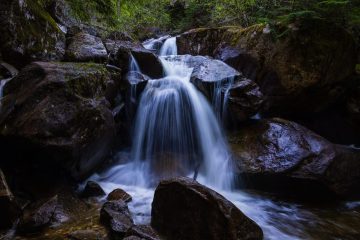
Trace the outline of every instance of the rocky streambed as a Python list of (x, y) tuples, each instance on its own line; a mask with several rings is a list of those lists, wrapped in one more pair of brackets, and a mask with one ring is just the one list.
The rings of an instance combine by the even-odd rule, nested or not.
[[(343, 29), (326, 25), (322, 20), (314, 20), (311, 29), (299, 23), (272, 29), (266, 25), (256, 25), (248, 28), (232, 27), (194, 29), (173, 37), (172, 44), (177, 43), (177, 56), (158, 56), (170, 36), (165, 36), (142, 43), (121, 32), (81, 22), (65, 12), (71, 7), (64, 1), (54, 1), (52, 7), (43, 9), (26, 1), (7, 1), (0, 2), (2, 36), (0, 50), (0, 98), (0, 239), (264, 239), (358, 239), (360, 235), (359, 191), (360, 187), (359, 74), (355, 70), (358, 43)], [(134, 167), (133, 156), (130, 150), (133, 146), (135, 120), (146, 116), (138, 113), (143, 93), (151, 87), (157, 88), (164, 76), (165, 63), (184, 65), (191, 70), (187, 76), (192, 87), (211, 107), (218, 122), (229, 145), (234, 183), (231, 189), (223, 189), (210, 185), (204, 167), (207, 163), (198, 143), (191, 143), (191, 153), (163, 147), (181, 138), (154, 139), (163, 149), (150, 155), (158, 161), (152, 161), (153, 176), (141, 178), (144, 172)], [(193, 117), (190, 101), (181, 108), (190, 122)], [(280, 30), (288, 33), (279, 38), (274, 38), (272, 33)], [(12, 25), (29, 34), (14, 33), (9, 30)], [(189, 132), (197, 134), (200, 124), (189, 127)], [(220, 178), (223, 170), (219, 169), (214, 178)], [(159, 96), (154, 89), (152, 99)], [(189, 177), (167, 178), (171, 175)], [(167, 88), (162, 93), (174, 93)], [(159, 183), (160, 176), (168, 176)], [(215, 128), (205, 132), (217, 132)]]

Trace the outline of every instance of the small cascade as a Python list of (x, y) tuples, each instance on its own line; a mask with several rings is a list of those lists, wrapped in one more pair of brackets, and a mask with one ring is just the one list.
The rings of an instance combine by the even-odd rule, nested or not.
[[(132, 151), (132, 158), (138, 165), (147, 164), (147, 179), (152, 179), (156, 182), (159, 179), (172, 176), (184, 176), (193, 174), (198, 171), (206, 183), (221, 188), (230, 188), (232, 181), (232, 176), (230, 164), (230, 155), (220, 127), (212, 110), (204, 96), (189, 82), (192, 71), (184, 62), (172, 61), (171, 57), (162, 57), (161, 60), (163, 64), (166, 77), (162, 79), (149, 81), (140, 101), (135, 127), (135, 133)], [(177, 55), (176, 38), (169, 38), (164, 44), (161, 50), (162, 56)]]
[(154, 38), (149, 39), (143, 42), (143, 47), (147, 49), (154, 52), (155, 53), (159, 54), (159, 50), (160, 51), (163, 44), (165, 40), (169, 38), (170, 36), (168, 35), (166, 35), (156, 39)]
[(137, 83), (132, 81), (132, 78), (135, 76), (136, 72), (141, 72), (139, 65), (133, 55), (131, 53), (130, 58), (130, 60), (128, 76), (127, 76), (131, 85), (130, 88), (130, 99), (132, 103), (135, 103), (137, 98)]
[(160, 56), (177, 55), (177, 52), (176, 37), (170, 37), (172, 38), (168, 38), (164, 43), (160, 51)]
[(234, 78), (232, 77), (233, 78), (229, 78), (224, 81), (218, 82), (215, 85), (212, 100), (212, 105), (213, 103), (214, 110), (219, 121), (225, 121), (226, 116), (227, 102), (228, 102), (229, 92), (234, 83)]
[(0, 100), (3, 96), (3, 90), (7, 82), (11, 80), (11, 78), (6, 79), (0, 80)]

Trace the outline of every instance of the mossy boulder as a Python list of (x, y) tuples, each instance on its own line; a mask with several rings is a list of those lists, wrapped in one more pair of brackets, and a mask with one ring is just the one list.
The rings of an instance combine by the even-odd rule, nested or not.
[(337, 26), (330, 25), (320, 20), (313, 20), (311, 24), (298, 23), (287, 26), (280, 25), (272, 28), (263, 24), (255, 25), (248, 28), (231, 27), (194, 29), (177, 37), (180, 54), (209, 55), (222, 60), (242, 72), (247, 77), (257, 82), (266, 98), (263, 108), (263, 112), (275, 115), (300, 114), (320, 111), (329, 106), (341, 96), (349, 86), (349, 78), (354, 72), (356, 60), (356, 45), (352, 36), (345, 30)]
[[(114, 120), (110, 107), (109, 99), (106, 99), (107, 87), (112, 85), (111, 75), (103, 65), (94, 64), (46, 62), (36, 62), (22, 69), (19, 75), (10, 81), (5, 87), (4, 92), (5, 96), (2, 102), (0, 125), (0, 140), (3, 144), (1, 151), (5, 153), (15, 151), (24, 153), (25, 159), (13, 159), (13, 161), (34, 161), (34, 164), (44, 162), (53, 167), (59, 167), (67, 171), (77, 178), (85, 176), (105, 158), (109, 152), (116, 132)], [(11, 153), (8, 158), (11, 162)]]
[(16, 0), (4, 0), (0, 2), (0, 29), (1, 33), (0, 44), (0, 50), (4, 61), (5, 61), (17, 67), (22, 67), (30, 62), (34, 60), (61, 60), (64, 54), (65, 40), (65, 35), (58, 26), (54, 19), (49, 14), (45, 8), (44, 1), (40, 1), (26, 0), (22, 1)]

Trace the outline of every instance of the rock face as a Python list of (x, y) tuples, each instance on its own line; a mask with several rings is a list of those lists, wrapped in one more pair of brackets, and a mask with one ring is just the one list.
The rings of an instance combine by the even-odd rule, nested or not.
[(115, 135), (115, 125), (111, 110), (109, 108), (109, 103), (105, 97), (107, 90), (108, 83), (112, 82), (111, 76), (102, 65), (90, 64), (62, 63), (51, 63), (37, 62), (28, 66), (15, 78), (6, 85), (4, 90), (5, 96), (0, 116), (0, 141), (4, 142), (3, 153), (15, 147), (17, 151), (24, 151), (27, 160), (32, 159), (36, 162), (42, 161), (52, 166), (59, 166), (69, 171), (75, 178), (84, 176), (100, 163), (108, 153)]
[(129, 67), (130, 63), (131, 55), (135, 58), (141, 70), (141, 72), (145, 74), (154, 79), (163, 77), (163, 68), (161, 63), (157, 56), (149, 50), (145, 49), (141, 44), (125, 41), (107, 40), (105, 43), (108, 50), (111, 52), (110, 57), (110, 63), (122, 69), (125, 74), (130, 70)]
[[(289, 26), (278, 26), (276, 31), (284, 34), (275, 41), (270, 28), (265, 25), (257, 25), (244, 29), (236, 27), (195, 29), (180, 35), (177, 39), (180, 54), (207, 55), (214, 56), (224, 61), (258, 84), (266, 99), (263, 108), (264, 113), (275, 115), (301, 114), (323, 110), (337, 100), (344, 92), (348, 88), (349, 78), (355, 69), (356, 57), (355, 43), (350, 34), (343, 29), (331, 26), (319, 20), (313, 20), (312, 24), (297, 23)], [(337, 36), (336, 40), (333, 36)]]
[(237, 159), (238, 171), (243, 176), (245, 181), (248, 180), (257, 187), (281, 188), (285, 184), (298, 183), (307, 182), (307, 188), (309, 192), (313, 185), (314, 188), (319, 186), (332, 192), (339, 195), (354, 195), (358, 194), (356, 190), (360, 187), (360, 152), (359, 150), (333, 144), (318, 135), (303, 127), (293, 122), (280, 119), (270, 119), (257, 121), (245, 127), (233, 137), (229, 138)]
[(152, 216), (151, 225), (163, 236), (167, 239), (187, 239), (191, 240), (214, 239), (262, 239), (263, 236), (262, 231), (258, 225), (248, 218), (238, 209), (234, 205), (219, 194), (207, 188), (188, 178), (179, 178), (160, 182), (155, 192), (154, 199), (152, 205)]
[(5, 176), (1, 169), (0, 170), (0, 210), (1, 214), (0, 223), (0, 229), (8, 228), (12, 228), (11, 227), (16, 219), (20, 214), (20, 209), (16, 203), (13, 195), (10, 189), (9, 188), (5, 178)]
[(0, 2), (0, 30), (1, 34), (0, 45), (0, 49), (3, 60), (17, 67), (22, 67), (34, 60), (60, 60), (63, 58), (65, 45), (65, 35), (60, 29), (54, 20), (45, 9), (38, 1), (34, 1), (26, 0), (22, 1), (12, 0), (4, 0)]
[(102, 41), (99, 37), (94, 36), (84, 32), (80, 32), (75, 35), (68, 40), (70, 42), (67, 48), (65, 57), (67, 61), (80, 62), (85, 62), (89, 61), (96, 62), (105, 62), (107, 58), (107, 52), (105, 47)]
[(28, 233), (35, 232), (39, 231), (50, 224), (53, 219), (53, 217), (55, 213), (58, 201), (58, 200), (57, 196), (54, 197), (41, 202), (36, 203), (26, 209), (25, 210), (21, 219), (18, 226), (18, 230), (23, 233)]

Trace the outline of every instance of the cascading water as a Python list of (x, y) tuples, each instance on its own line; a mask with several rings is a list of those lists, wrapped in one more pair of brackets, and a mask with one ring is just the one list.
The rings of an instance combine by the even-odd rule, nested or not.
[[(131, 195), (133, 200), (128, 204), (136, 224), (148, 224), (151, 218), (150, 214), (155, 184), (160, 178), (178, 175), (193, 176), (195, 170), (199, 169), (198, 181), (216, 190), (230, 200), (246, 214), (261, 226), (265, 235), (265, 239), (310, 239), (307, 229), (315, 229), (318, 223), (322, 224), (320, 218), (315, 211), (303, 209), (301, 205), (289, 204), (256, 195), (234, 190), (229, 191), (232, 180), (229, 152), (217, 119), (208, 102), (195, 88), (189, 81), (192, 70), (184, 62), (172, 61), (173, 57), (160, 57), (165, 69), (165, 78), (157, 80), (150, 80), (142, 95), (139, 106), (135, 125), (134, 140), (131, 153), (119, 152), (119, 159), (131, 159), (123, 161), (102, 174), (92, 176), (91, 180), (97, 181), (107, 193), (117, 188), (121, 188)], [(161, 51), (163, 56), (176, 54), (176, 38), (170, 38), (164, 43)], [(326, 226), (339, 227), (330, 222), (325, 222)], [(221, 109), (226, 109), (226, 96)], [(228, 94), (229, 88), (226, 88), (224, 94)]]

